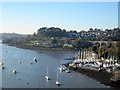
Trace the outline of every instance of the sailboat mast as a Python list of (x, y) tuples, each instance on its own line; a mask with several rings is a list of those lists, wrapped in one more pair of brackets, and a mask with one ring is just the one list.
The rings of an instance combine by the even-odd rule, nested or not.
[(80, 51), (80, 55), (79, 53), (80, 59), (81, 61), (81, 49)]
[(61, 69), (62, 67), (62, 59), (61, 61)]
[(83, 53), (82, 48), (81, 50), (81, 62), (83, 62), (83, 55), (82, 57)]
[(57, 82), (58, 80), (58, 72), (57, 74)]
[(48, 74), (48, 66), (47, 68), (47, 76)]
[(80, 58), (80, 51), (79, 49), (78, 56), (78, 61)]

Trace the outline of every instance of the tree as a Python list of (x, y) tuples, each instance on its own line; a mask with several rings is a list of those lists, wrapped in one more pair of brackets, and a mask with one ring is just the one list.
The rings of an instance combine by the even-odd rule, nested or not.
[(93, 31), (92, 27), (91, 29), (90, 27), (89, 31)]
[(33, 36), (36, 36), (36, 33), (34, 31)]
[(82, 39), (78, 38), (79, 39), (75, 40), (74, 39), (73, 46), (78, 49), (91, 47), (93, 44), (90, 42), (88, 42)]
[(95, 28), (94, 30), (97, 31), (99, 29)]

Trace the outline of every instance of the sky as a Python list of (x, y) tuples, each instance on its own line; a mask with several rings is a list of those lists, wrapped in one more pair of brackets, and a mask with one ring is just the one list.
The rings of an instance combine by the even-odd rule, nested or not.
[(62, 29), (66, 29), (67, 31), (72, 30), (78, 30), (76, 31), (85, 30), (89, 30), (89, 28), (97, 28), (105, 30), (103, 29), (109, 28), (107, 29), (118, 27), (118, 2), (2, 2), (2, 31), (0, 31), (1, 32), (11, 33), (13, 32), (23, 34), (31, 34), (35, 32), (37, 32), (38, 29), (42, 27), (58, 27)]

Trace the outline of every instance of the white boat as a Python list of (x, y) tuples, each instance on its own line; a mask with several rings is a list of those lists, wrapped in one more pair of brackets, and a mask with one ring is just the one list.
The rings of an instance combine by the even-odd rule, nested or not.
[(65, 70), (65, 72), (70, 73), (70, 70)]
[(55, 84), (59, 86), (60, 84), (60, 82), (58, 80), (59, 75), (58, 77), (59, 74), (57, 72), (57, 79), (55, 83)]
[(60, 72), (66, 71), (65, 70), (65, 68), (61, 67), (59, 68)]
[(46, 80), (50, 80), (50, 77), (48, 75), (48, 66), (47, 68), (47, 75), (45, 77)]
[(33, 57), (33, 61), (37, 62), (36, 56), (34, 59)]
[(61, 66), (59, 68), (60, 72), (61, 72), (65, 71), (65, 67), (62, 66), (62, 59), (61, 62)]
[(0, 65), (3, 65), (3, 62), (0, 62)]
[(50, 80), (50, 77), (49, 76), (45, 76), (46, 81), (47, 80)]
[(57, 81), (56, 80), (56, 85), (60, 85), (61, 84)]
[(15, 74), (16, 74), (16, 70), (12, 70), (12, 73)]
[(18, 63), (21, 63), (21, 61), (18, 61)]

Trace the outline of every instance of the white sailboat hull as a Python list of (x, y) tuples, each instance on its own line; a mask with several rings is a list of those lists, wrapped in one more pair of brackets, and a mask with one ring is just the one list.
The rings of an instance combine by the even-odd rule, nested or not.
[(49, 76), (45, 76), (46, 81), (47, 80), (50, 80), (50, 77)]
[(60, 85), (61, 84), (57, 81), (56, 80), (56, 85)]

